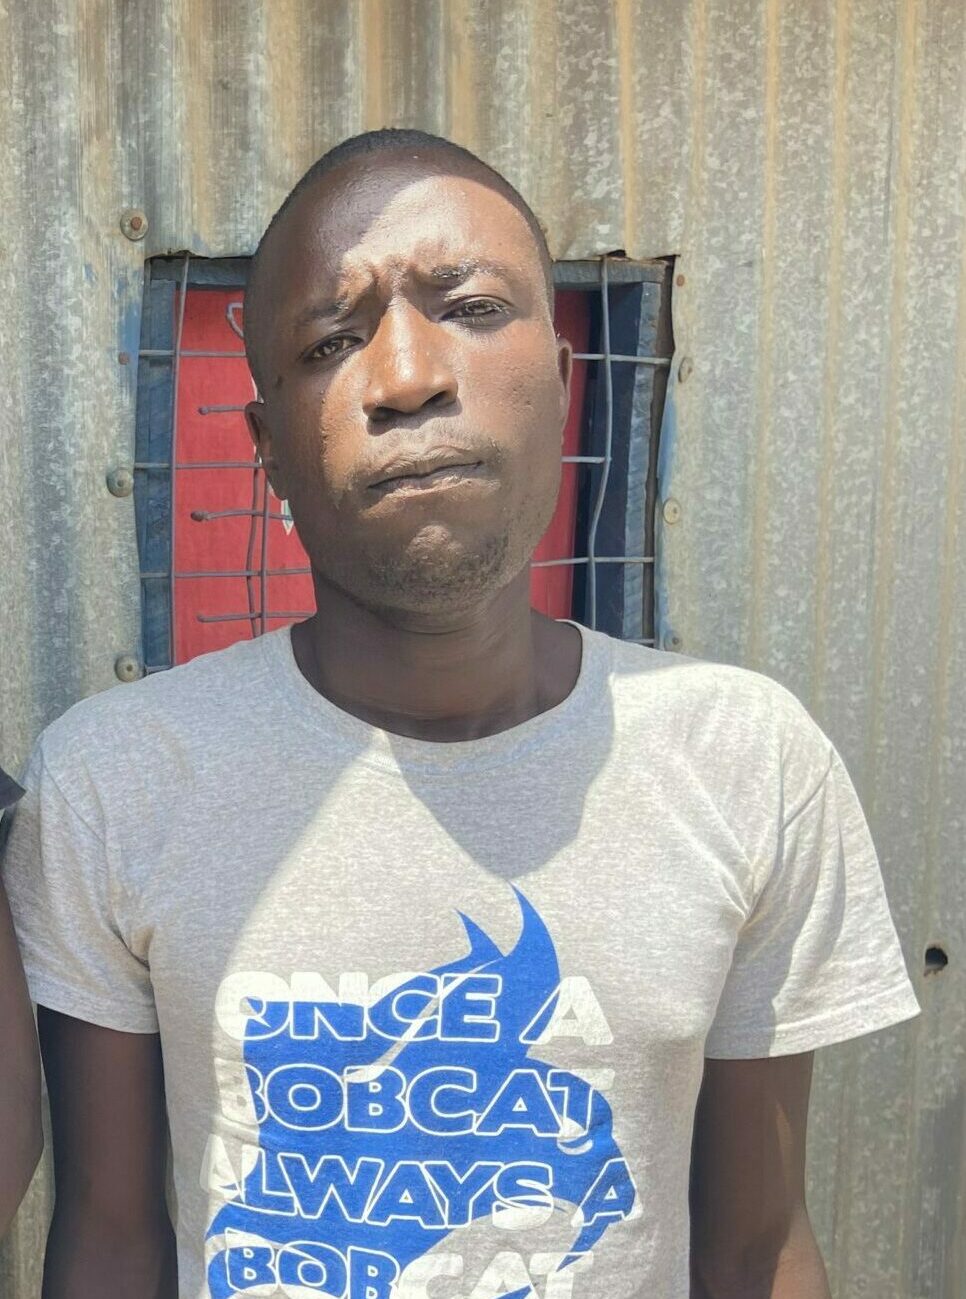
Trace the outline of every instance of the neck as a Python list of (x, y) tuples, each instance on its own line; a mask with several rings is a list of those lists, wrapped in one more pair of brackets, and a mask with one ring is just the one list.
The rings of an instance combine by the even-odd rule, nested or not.
[(339, 707), (373, 725), (398, 734), (426, 740), (452, 741), (478, 738), (516, 726), (561, 701), (574, 686), (580, 665), (580, 638), (575, 628), (554, 622), (531, 610), (529, 603), (529, 568), (525, 568), (512, 582), (476, 609), (446, 618), (398, 617), (364, 608), (317, 576), (316, 581), (317, 614), (292, 629), (292, 642), (298, 666), (311, 685)]

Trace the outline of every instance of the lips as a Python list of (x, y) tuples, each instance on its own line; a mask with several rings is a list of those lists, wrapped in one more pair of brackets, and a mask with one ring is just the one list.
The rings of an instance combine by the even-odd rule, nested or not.
[(442, 486), (454, 486), (484, 475), (483, 462), (474, 458), (467, 452), (446, 449), (435, 452), (397, 456), (383, 465), (367, 484), (370, 490), (382, 494), (403, 490), (425, 490)]

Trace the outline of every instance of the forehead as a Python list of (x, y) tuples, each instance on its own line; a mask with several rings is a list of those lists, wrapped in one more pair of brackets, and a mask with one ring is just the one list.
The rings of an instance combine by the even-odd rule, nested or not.
[(270, 257), (275, 304), (281, 308), (327, 288), (346, 287), (349, 281), (410, 272), (427, 273), (440, 266), (477, 262), (504, 267), (510, 277), (526, 285), (542, 285), (543, 268), (535, 237), (522, 213), (506, 196), (478, 177), (426, 170), (426, 165), (394, 160), (380, 165), (351, 166), (329, 173), (298, 196), (277, 231)]

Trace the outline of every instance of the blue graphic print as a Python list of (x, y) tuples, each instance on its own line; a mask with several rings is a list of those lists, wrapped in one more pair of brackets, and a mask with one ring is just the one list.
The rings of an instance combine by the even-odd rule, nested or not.
[[(561, 977), (553, 942), (538, 912), (517, 889), (523, 928), (514, 949), (504, 954), (479, 926), (461, 914), (470, 949), (466, 956), (409, 978), (373, 1003), (249, 1000), (243, 1051), (247, 1079), (258, 1125), (258, 1144), (238, 1195), (217, 1211), (207, 1233), (217, 1248), (207, 1270), (212, 1299), (255, 1293), (316, 1293), (340, 1299), (389, 1299), (405, 1268), (451, 1234), (483, 1217), (509, 1215), (515, 1227), (549, 1219), (555, 1204), (571, 1206), (576, 1233), (560, 1269), (589, 1253), (611, 1225), (628, 1217), (636, 1198), (634, 1183), (612, 1133), (611, 1106), (587, 1081), (529, 1055), (556, 1011)], [(535, 1290), (524, 1287), (501, 1299), (534, 1299)]]

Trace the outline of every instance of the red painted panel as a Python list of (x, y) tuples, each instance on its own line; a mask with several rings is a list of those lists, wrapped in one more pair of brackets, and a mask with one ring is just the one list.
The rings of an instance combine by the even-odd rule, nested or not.
[[(176, 663), (288, 623), (314, 609), (313, 588), (305, 554), (282, 505), (269, 490), (266, 502), (263, 475), (254, 467), (252, 447), (240, 409), (254, 393), (245, 357), (182, 357), (179, 365), (175, 454), (177, 463), (173, 507), (175, 525), (173, 609)], [(231, 325), (240, 321), (241, 291), (189, 289), (185, 306), (182, 351), (242, 352), (241, 340)], [(573, 554), (578, 466), (564, 464), (556, 513), (536, 552), (535, 559), (567, 558)], [(533, 606), (555, 617), (570, 617), (573, 569), (567, 565), (532, 569)], [(556, 327), (580, 352), (588, 350), (589, 316), (585, 294), (561, 293), (557, 297)], [(563, 454), (579, 454), (586, 376), (586, 362), (576, 362)], [(190, 468), (215, 462), (215, 468)]]

